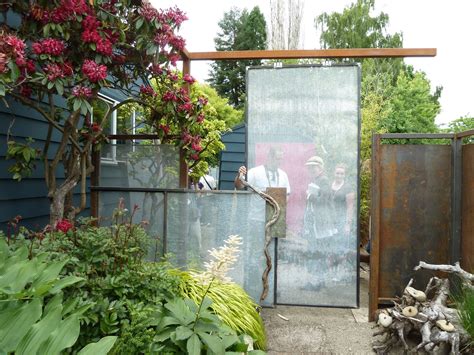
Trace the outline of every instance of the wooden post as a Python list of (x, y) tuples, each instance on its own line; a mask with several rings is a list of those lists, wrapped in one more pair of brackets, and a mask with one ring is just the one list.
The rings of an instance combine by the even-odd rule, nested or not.
[[(181, 148), (179, 156), (179, 187), (182, 188), (187, 188), (188, 186), (188, 168), (185, 159), (184, 152)], [(191, 62), (189, 58), (183, 55), (183, 76), (187, 74), (190, 74), (190, 70)], [(189, 83), (186, 83), (185, 86), (186, 91), (189, 93), (190, 89), (190, 87)]]

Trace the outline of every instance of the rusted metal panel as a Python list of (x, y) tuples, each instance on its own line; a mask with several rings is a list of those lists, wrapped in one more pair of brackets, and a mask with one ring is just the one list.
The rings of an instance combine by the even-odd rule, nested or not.
[(463, 268), (471, 272), (474, 272), (474, 145), (472, 144), (462, 146), (463, 161), (462, 166), (463, 173), (462, 180), (462, 236), (461, 243), (462, 247), (461, 251)]
[(379, 288), (379, 276), (380, 250), (379, 246), (380, 234), (380, 183), (380, 135), (374, 135), (372, 139), (372, 180), (371, 203), (371, 249), (370, 266), (369, 295), (369, 320), (374, 322), (375, 312), (378, 308), (379, 300), (378, 292)]
[(452, 151), (451, 146), (435, 145), (380, 145), (380, 186), (379, 259), (378, 298), (390, 298), (400, 294), (410, 278), (415, 277), (414, 287), (424, 288), (430, 277), (430, 273), (421, 271), (414, 273), (413, 268), (421, 260), (433, 263), (449, 263), (449, 240), (452, 226), (451, 201), (452, 171), (451, 173)]

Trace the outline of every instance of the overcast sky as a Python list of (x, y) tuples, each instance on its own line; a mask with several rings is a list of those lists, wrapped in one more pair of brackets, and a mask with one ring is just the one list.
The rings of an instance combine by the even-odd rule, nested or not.
[[(445, 123), (465, 115), (474, 116), (474, 102), (473, 91), (474, 81), (474, 54), (472, 18), (474, 11), (474, 0), (376, 0), (376, 16), (382, 11), (388, 14), (390, 19), (389, 28), (390, 33), (403, 32), (404, 48), (437, 48), (437, 56), (425, 58), (405, 58), (406, 62), (413, 65), (415, 69), (424, 71), (431, 82), (433, 90), (437, 86), (443, 86), (441, 101), (442, 111), (435, 121), (439, 124)], [(219, 29), (217, 24), (222, 18), (224, 13), (234, 6), (250, 9), (258, 5), (269, 23), (269, 0), (257, 1), (253, 0), (198, 0), (150, 0), (156, 8), (165, 8), (176, 5), (187, 13), (189, 20), (183, 24), (180, 33), (186, 39), (188, 51), (215, 51), (213, 40)], [(323, 12), (341, 12), (343, 8), (353, 2), (349, 0), (306, 0), (303, 21), (303, 42), (300, 49), (320, 49), (318, 35), (314, 27), (314, 18)], [(209, 62), (192, 62), (191, 73), (200, 81), (204, 81), (208, 76)]]

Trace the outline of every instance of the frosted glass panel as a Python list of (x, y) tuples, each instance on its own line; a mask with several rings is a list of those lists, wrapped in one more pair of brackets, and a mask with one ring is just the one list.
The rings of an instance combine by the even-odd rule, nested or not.
[(287, 238), (278, 240), (277, 293), (276, 303), (308, 305), (357, 306), (357, 223), (359, 107), (359, 68), (355, 66), (302, 66), (294, 67), (249, 69), (247, 85), (248, 109), (248, 165), (250, 169), (247, 177), (249, 182), (262, 189), (269, 187), (286, 187), (289, 191), (287, 203)]
[(129, 216), (133, 213), (133, 217), (132, 222), (136, 224), (142, 224), (148, 234), (151, 238), (150, 246), (148, 254), (148, 260), (153, 261), (158, 261), (163, 254), (164, 226), (164, 194), (155, 192), (131, 192), (101, 191), (99, 197), (99, 217), (101, 225), (109, 225), (116, 222), (112, 220), (113, 212), (118, 206), (120, 200), (123, 199), (123, 204), (128, 211), (125, 223), (128, 223)]
[[(241, 285), (254, 300), (258, 302), (263, 288), (261, 278), (266, 266), (265, 258), (263, 252), (264, 248), (265, 204), (263, 200), (254, 193), (224, 193), (168, 193), (167, 242), (166, 246), (167, 252), (174, 254), (173, 260), (175, 264), (192, 268), (202, 269), (204, 261), (210, 261), (208, 250), (222, 246), (229, 235), (240, 235), (243, 239), (240, 257), (229, 275), (233, 281)], [(268, 277), (269, 283), (269, 293), (262, 305), (274, 305), (274, 268)], [(270, 253), (274, 258), (274, 242), (270, 247)]]
[(173, 146), (168, 145), (138, 144), (126, 140), (124, 144), (105, 144), (101, 150), (101, 155), (100, 186), (128, 187), (147, 188), (179, 188), (179, 151)]

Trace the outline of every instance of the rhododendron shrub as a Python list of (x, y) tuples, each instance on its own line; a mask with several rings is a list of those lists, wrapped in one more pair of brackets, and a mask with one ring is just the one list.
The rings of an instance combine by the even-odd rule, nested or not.
[[(51, 225), (55, 225), (66, 216), (64, 210), (71, 211), (72, 206), (66, 206), (65, 201), (75, 186), (80, 183), (82, 190), (81, 206), (72, 210), (75, 214), (85, 207), (85, 177), (93, 171), (91, 152), (103, 138), (103, 129), (111, 115), (111, 111), (91, 124), (92, 103), (102, 88), (117, 89), (128, 97), (126, 101), (113, 107), (117, 109), (128, 102), (137, 102), (147, 107), (147, 123), (162, 135), (163, 141), (171, 141), (182, 148), (188, 163), (195, 164), (206, 149), (202, 143), (202, 138), (206, 133), (204, 126), (205, 102), (199, 98), (191, 99), (182, 84), (190, 85), (195, 80), (188, 75), (182, 77), (174, 68), (185, 45), (185, 40), (176, 33), (186, 16), (178, 8), (156, 9), (148, 1), (132, 0), (19, 0), (0, 3), (0, 11), (7, 24), (15, 23), (15, 27), (4, 26), (0, 30), (0, 96), (5, 100), (16, 100), (37, 110), (50, 126), (43, 152), (46, 182), (51, 203)], [(53, 159), (47, 159), (51, 135), (57, 131), (63, 136)], [(64, 165), (65, 179), (60, 183), (56, 181), (56, 173), (60, 163)], [(67, 112), (55, 106), (59, 96), (67, 102)], [(20, 19), (20, 24), (10, 20), (12, 16)], [(29, 165), (31, 161), (23, 161), (16, 164)]]

